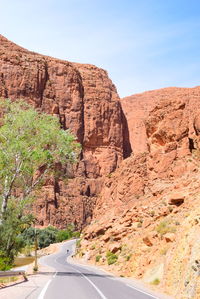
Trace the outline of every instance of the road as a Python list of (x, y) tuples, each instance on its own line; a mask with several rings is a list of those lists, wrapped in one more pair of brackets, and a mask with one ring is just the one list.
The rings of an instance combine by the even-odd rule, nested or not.
[(30, 275), (27, 282), (16, 283), (16, 284), (6, 288), (0, 289), (0, 298), (3, 299), (81, 299), (158, 299), (166, 299), (171, 297), (160, 295), (154, 295), (151, 291), (144, 289), (144, 288), (128, 279), (115, 277), (102, 270), (100, 270), (96, 267), (81, 265), (73, 262), (73, 260), (69, 257), (73, 254), (73, 250), (75, 243), (75, 239), (62, 244), (58, 253), (43, 257), (39, 259), (40, 267), (39, 266), (40, 271), (35, 275)]
[(67, 261), (67, 257), (71, 255), (74, 241), (71, 241), (64, 244), (60, 252), (56, 254), (42, 258), (41, 263), (53, 267), (56, 271), (52, 278), (50, 278), (39, 295), (38, 299), (86, 299), (149, 299), (162, 298), (150, 294), (145, 291), (136, 289), (133, 285), (122, 281), (115, 277), (97, 269), (92, 268), (70, 263)]

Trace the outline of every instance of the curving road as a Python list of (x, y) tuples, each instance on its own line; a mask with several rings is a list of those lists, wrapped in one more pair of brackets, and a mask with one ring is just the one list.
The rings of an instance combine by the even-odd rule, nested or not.
[[(155, 296), (145, 291), (136, 288), (125, 280), (117, 278), (97, 269), (86, 266), (80, 266), (76, 264), (69, 263), (67, 259), (73, 252), (73, 246), (75, 241), (74, 240), (65, 243), (62, 247), (60, 252), (56, 254), (44, 257), (45, 258), (40, 259), (40, 263), (54, 268), (56, 272), (54, 274), (46, 283), (39, 295), (37, 299), (104, 299), (144, 299), (167, 298), (160, 296)], [(49, 273), (42, 273), (45, 275)]]
[(36, 275), (30, 275), (27, 282), (19, 282), (12, 286), (0, 289), (0, 298), (3, 299), (80, 299), (154, 299), (156, 298), (163, 299), (172, 298), (164, 295), (156, 295), (149, 291), (135, 285), (131, 280), (123, 278), (118, 278), (96, 268), (97, 267), (79, 265), (69, 261), (70, 257), (73, 253), (73, 249), (75, 244), (75, 239), (62, 244), (58, 253), (47, 256), (40, 259), (41, 269)]

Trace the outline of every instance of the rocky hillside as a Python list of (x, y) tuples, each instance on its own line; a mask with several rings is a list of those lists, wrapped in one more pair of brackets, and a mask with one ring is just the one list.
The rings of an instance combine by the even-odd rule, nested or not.
[(200, 118), (199, 113), (200, 87), (190, 88), (169, 88), (148, 92), (130, 97), (121, 100), (123, 109), (128, 122), (130, 141), (133, 151), (132, 155), (123, 161), (120, 167), (105, 180), (102, 190), (96, 204), (92, 224), (85, 229), (79, 255), (88, 260), (104, 266), (120, 274), (143, 279), (144, 281), (153, 285), (157, 285), (166, 292), (179, 298), (199, 298), (200, 290), (199, 280), (200, 266), (199, 236), (200, 224), (200, 183), (199, 179), (200, 173)]
[(101, 177), (114, 171), (123, 159), (124, 144), (122, 131), (125, 125), (118, 95), (115, 87), (104, 70), (98, 68), (92, 65), (86, 65), (68, 62), (41, 55), (28, 51), (9, 41), (0, 34), (0, 98), (23, 99), (29, 102), (36, 108), (59, 117), (61, 125), (64, 129), (70, 129), (77, 137), (83, 148), (77, 168), (68, 170), (71, 177), (68, 182), (56, 181), (53, 177), (48, 180), (43, 190), (38, 197), (36, 208), (36, 212), (38, 216), (39, 224), (44, 225), (52, 224), (59, 226), (64, 226), (69, 222), (76, 222), (79, 227), (86, 223), (90, 222), (94, 205), (98, 194), (101, 188), (102, 181)]
[(57, 115), (63, 128), (71, 130), (77, 137), (83, 148), (78, 165), (74, 168), (66, 169), (69, 179), (60, 181), (50, 176), (42, 191), (38, 194), (35, 208), (40, 226), (50, 224), (63, 227), (70, 222), (76, 223), (78, 228), (90, 223), (84, 230), (78, 256), (86, 260), (103, 266), (122, 275), (139, 278), (155, 287), (158, 287), (179, 299), (200, 298), (200, 244), (199, 240), (200, 230), (200, 110), (200, 87), (192, 88), (169, 88), (137, 94), (120, 100), (115, 87), (104, 70), (91, 65), (72, 63), (30, 52), (16, 45), (0, 35), (0, 100), (6, 98), (26, 100), (36, 108), (51, 114)]

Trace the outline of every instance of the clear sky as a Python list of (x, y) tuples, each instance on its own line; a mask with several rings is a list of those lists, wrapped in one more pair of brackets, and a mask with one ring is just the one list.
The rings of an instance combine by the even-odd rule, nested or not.
[(111, 78), (116, 86), (121, 97), (148, 90), (171, 86), (182, 86), (189, 87), (200, 85), (200, 0), (194, 0), (0, 0), (0, 33), (9, 39), (26, 48), (40, 53), (71, 61), (94, 64), (107, 70)]

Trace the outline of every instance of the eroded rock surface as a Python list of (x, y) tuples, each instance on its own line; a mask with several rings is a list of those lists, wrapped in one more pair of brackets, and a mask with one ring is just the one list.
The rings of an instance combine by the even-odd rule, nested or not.
[[(72, 63), (45, 56), (28, 51), (9, 41), (0, 34), (0, 98), (23, 99), (32, 104), (36, 108), (51, 114), (57, 115), (60, 120), (61, 126), (65, 129), (70, 129), (77, 137), (83, 148), (81, 155), (79, 164), (73, 175), (85, 178), (85, 184), (89, 187), (85, 193), (81, 178), (79, 181), (71, 181), (69, 191), (62, 182), (51, 183), (45, 187), (45, 196), (41, 195), (40, 203), (37, 210), (41, 224), (61, 224), (70, 221), (81, 224), (85, 223), (86, 218), (90, 219), (95, 198), (98, 193), (89, 191), (93, 188), (94, 183), (92, 179), (101, 177), (106, 174), (113, 172), (122, 160), (123, 156), (122, 113), (118, 95), (115, 87), (104, 70), (98, 68), (92, 65), (87, 65)], [(100, 190), (97, 186), (96, 190)], [(55, 192), (56, 188), (59, 192)]]
[[(108, 268), (122, 275), (128, 275), (140, 278), (151, 284), (158, 284), (164, 290), (178, 298), (198, 298), (200, 291), (200, 286), (198, 280), (197, 269), (195, 273), (195, 256), (199, 259), (197, 239), (199, 228), (199, 208), (200, 177), (199, 117), (200, 87), (194, 88), (169, 88), (148, 92), (121, 100), (129, 131), (130, 141), (133, 151), (132, 155), (123, 161), (118, 169), (105, 180), (101, 193), (96, 202), (92, 224), (86, 229), (84, 234), (85, 238), (82, 242), (81, 253), (90, 251), (90, 261), (98, 254), (102, 255), (99, 264), (107, 266), (106, 253), (115, 240), (121, 247), (116, 253), (119, 261)], [(96, 231), (101, 229), (102, 234), (97, 236)], [(93, 244), (98, 244), (94, 250)]]

